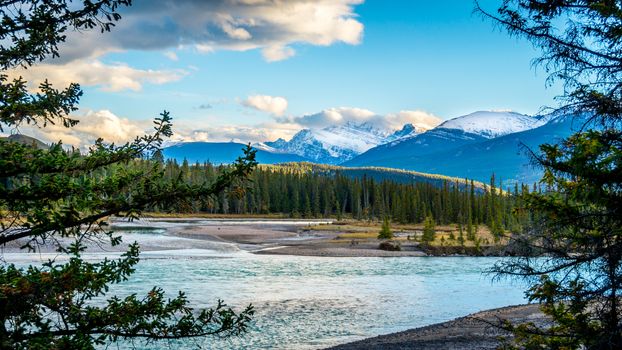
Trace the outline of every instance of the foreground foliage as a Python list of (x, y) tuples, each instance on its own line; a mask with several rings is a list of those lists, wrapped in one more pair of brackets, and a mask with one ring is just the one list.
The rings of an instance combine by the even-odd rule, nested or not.
[(537, 60), (550, 74), (550, 79), (562, 81), (565, 88), (561, 113), (587, 113), (592, 118), (582, 131), (554, 145), (543, 145), (538, 153), (532, 153), (535, 164), (543, 167), (545, 191), (526, 194), (524, 208), (538, 220), (518, 239), (547, 257), (542, 259), (520, 258), (499, 263), (494, 271), (503, 276), (517, 276), (525, 278), (530, 284), (527, 295), (531, 301), (542, 303), (542, 310), (553, 318), (554, 325), (545, 329), (532, 324), (515, 326), (507, 325), (518, 337), (513, 347), (531, 349), (622, 349), (622, 312), (620, 306), (622, 281), (622, 133), (620, 129), (622, 118), (622, 5), (619, 1), (587, 0), (552, 1), (532, 0), (506, 0), (496, 16), (480, 11), (514, 35), (525, 37), (544, 52)]
[[(158, 153), (163, 138), (171, 135), (171, 118), (166, 111), (155, 121), (154, 133), (121, 146), (107, 145), (101, 139), (85, 154), (64, 148), (60, 143), (44, 149), (8, 140), (0, 140), (0, 244), (4, 247), (20, 247), (25, 250), (56, 249), (61, 256), (40, 266), (21, 267), (3, 260), (0, 266), (0, 349), (91, 349), (98, 345), (128, 339), (140, 338), (152, 340), (192, 337), (237, 335), (245, 331), (253, 313), (252, 305), (238, 314), (219, 300), (214, 309), (194, 310), (183, 293), (169, 299), (160, 288), (155, 287), (145, 296), (131, 295), (121, 298), (107, 295), (111, 285), (128, 279), (139, 260), (139, 247), (133, 243), (119, 259), (91, 262), (82, 258), (88, 244), (120, 244), (121, 239), (108, 230), (106, 220), (115, 214), (135, 219), (145, 207), (165, 207), (183, 204), (197, 198), (209, 198), (227, 189), (242, 194), (246, 189), (246, 179), (255, 166), (254, 153), (249, 147), (238, 162), (211, 180), (191, 184), (181, 180), (166, 178), (161, 163), (154, 161), (141, 161), (138, 167), (136, 160)], [(129, 0), (110, 0), (74, 2), (65, 0), (33, 1), (0, 3), (0, 66), (5, 70), (31, 65), (51, 56), (58, 56), (57, 45), (64, 41), (66, 31), (97, 29), (108, 31), (119, 18), (118, 7), (129, 5)], [(4, 72), (0, 76), (0, 129), (15, 130), (24, 123), (41, 127), (58, 123), (68, 128), (79, 122), (70, 117), (82, 93), (77, 83), (59, 91), (46, 81), (39, 87), (40, 93), (30, 94), (25, 81), (20, 78), (10, 80)]]

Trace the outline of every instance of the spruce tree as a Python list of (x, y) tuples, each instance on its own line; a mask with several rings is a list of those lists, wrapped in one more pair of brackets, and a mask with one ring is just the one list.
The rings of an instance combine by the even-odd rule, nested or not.
[(557, 114), (588, 115), (589, 119), (579, 132), (555, 144), (542, 145), (539, 150), (530, 150), (533, 162), (543, 168), (544, 174), (540, 184), (522, 198), (525, 208), (535, 219), (528, 229), (528, 234), (516, 238), (522, 243), (546, 254), (542, 259), (518, 258), (499, 262), (494, 271), (503, 275), (523, 277), (531, 284), (527, 294), (530, 300), (542, 304), (542, 310), (552, 318), (552, 326), (543, 328), (530, 323), (512, 328), (518, 337), (516, 347), (534, 349), (622, 349), (622, 309), (620, 304), (622, 286), (622, 134), (620, 129), (622, 115), (622, 2), (616, 1), (574, 0), (562, 1), (506, 0), (496, 16), (478, 9), (486, 17), (508, 30), (510, 34), (526, 38), (544, 53), (535, 61), (549, 71), (551, 80), (559, 80), (564, 86), (564, 93), (560, 98), (563, 104)]
[[(17, 244), (27, 250), (36, 251), (41, 244), (54, 245), (67, 259), (52, 260), (40, 266), (19, 267), (3, 258), (0, 264), (0, 349), (93, 349), (121, 339), (138, 339), (160, 340), (213, 335), (228, 336), (244, 332), (253, 313), (252, 306), (238, 314), (219, 301), (213, 309), (194, 310), (183, 293), (169, 298), (158, 286), (142, 297), (135, 294), (122, 298), (107, 295), (110, 285), (129, 279), (139, 260), (139, 246), (134, 242), (119, 259), (92, 261), (83, 259), (86, 240), (106, 240), (117, 246), (122, 240), (107, 228), (107, 219), (115, 214), (135, 219), (144, 208), (164, 208), (181, 207), (195, 199), (210, 197), (228, 188), (246, 189), (245, 181), (254, 167), (254, 152), (248, 147), (245, 155), (212, 182), (189, 184), (182, 176), (172, 181), (163, 180), (167, 170), (157, 158), (163, 139), (171, 135), (171, 117), (167, 111), (155, 120), (153, 133), (120, 146), (107, 145), (101, 139), (85, 154), (65, 150), (60, 143), (41, 149), (7, 140), (0, 140), (0, 245)], [(7, 1), (0, 4), (0, 62), (3, 72), (0, 76), (0, 127), (16, 128), (28, 124), (44, 128), (52, 123), (69, 128), (79, 123), (69, 115), (75, 111), (82, 92), (76, 83), (59, 90), (46, 81), (40, 85), (38, 93), (31, 94), (23, 78), (9, 79), (4, 72), (19, 66), (27, 67), (58, 55), (58, 45), (63, 42), (69, 30), (84, 31), (94, 29), (109, 31), (120, 18), (118, 8), (130, 4), (129, 0), (72, 1), (66, 0)], [(73, 239), (70, 245), (59, 244), (58, 237)]]
[(391, 230), (390, 225), (389, 218), (385, 216), (382, 223), (381, 229), (378, 235), (378, 239), (391, 239), (393, 238), (393, 234)]
[(464, 246), (465, 240), (463, 229), (463, 228), (462, 224), (459, 224), (459, 232), (458, 241), (461, 246)]
[(434, 241), (436, 232), (435, 231), (435, 221), (431, 215), (428, 215), (425, 220), (424, 222), (424, 226), (422, 240), (424, 242), (429, 243)]

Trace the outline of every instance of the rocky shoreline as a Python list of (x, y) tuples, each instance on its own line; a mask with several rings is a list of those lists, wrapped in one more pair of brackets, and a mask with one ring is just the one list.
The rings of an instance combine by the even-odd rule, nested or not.
[(499, 308), (480, 312), (446, 322), (413, 329), (401, 332), (378, 336), (332, 347), (327, 349), (334, 350), (403, 350), (407, 349), (428, 350), (489, 350), (496, 349), (505, 341), (511, 340), (512, 335), (498, 326), (503, 319), (515, 324), (531, 322), (541, 326), (548, 324), (548, 318), (540, 312), (539, 304), (528, 304)]

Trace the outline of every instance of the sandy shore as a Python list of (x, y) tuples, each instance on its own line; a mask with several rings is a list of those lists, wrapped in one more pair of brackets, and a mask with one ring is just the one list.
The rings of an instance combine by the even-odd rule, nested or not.
[(333, 347), (328, 349), (337, 350), (374, 349), (380, 350), (389, 349), (406, 349), (429, 350), (445, 349), (450, 350), (495, 349), (502, 343), (503, 339), (507, 340), (511, 337), (509, 333), (493, 325), (498, 323), (502, 320), (507, 320), (515, 324), (527, 322), (533, 322), (539, 325), (547, 324), (547, 318), (541, 313), (537, 304), (512, 306), (484, 311), (456, 319), (451, 321), (391, 334), (383, 335)]

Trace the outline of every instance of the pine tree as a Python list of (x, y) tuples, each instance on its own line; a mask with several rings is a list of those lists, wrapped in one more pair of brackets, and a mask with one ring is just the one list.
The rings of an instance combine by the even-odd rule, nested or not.
[(470, 210), (467, 217), (467, 240), (474, 241), (475, 239), (475, 232), (473, 228), (471, 213)]

